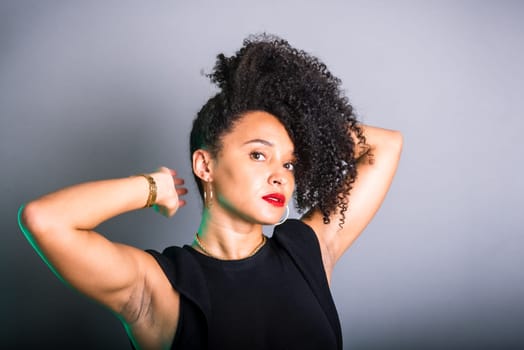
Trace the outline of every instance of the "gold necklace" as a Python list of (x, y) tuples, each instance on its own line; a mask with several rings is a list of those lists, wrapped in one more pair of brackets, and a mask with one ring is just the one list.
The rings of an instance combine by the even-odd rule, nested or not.
[[(201, 250), (207, 255), (213, 258), (221, 260), (230, 260), (225, 258), (216, 256), (210, 253), (205, 246), (200, 240), (198, 236), (198, 231), (195, 235), (195, 241)], [(243, 258), (244, 259), (251, 257), (257, 253), (262, 247), (265, 243), (267, 239), (266, 235), (262, 235), (262, 242), (255, 247), (255, 248), (250, 254)]]

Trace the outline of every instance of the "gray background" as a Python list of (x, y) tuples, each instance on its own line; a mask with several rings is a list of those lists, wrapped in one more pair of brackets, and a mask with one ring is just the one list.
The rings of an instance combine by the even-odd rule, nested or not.
[[(95, 179), (126, 176), (165, 165), (176, 168), (189, 180), (188, 133), (193, 115), (215, 90), (201, 74), (210, 70), (218, 52), (234, 53), (248, 33), (267, 31), (281, 35), (297, 47), (319, 56), (341, 80), (362, 122), (403, 131), (405, 146), (397, 176), (380, 212), (336, 267), (332, 289), (341, 319), (346, 349), (499, 349), (524, 348), (524, 265), (522, 153), (524, 149), (522, 111), (524, 71), (524, 4), (517, 1), (395, 1), (207, 1), (110, 2), (18, 1), (0, 2), (0, 152), (2, 173), (0, 204), (1, 243), (0, 249), (2, 281), (0, 343), (5, 348), (104, 349), (127, 348), (128, 342), (121, 323), (106, 310), (61, 284), (38, 258), (16, 226), (16, 213), (19, 205), (42, 194), (70, 184)], [(192, 183), (188, 206), (170, 221), (151, 211), (131, 212), (102, 225), (99, 229), (112, 239), (146, 249), (190, 242), (198, 224), (200, 206)]]

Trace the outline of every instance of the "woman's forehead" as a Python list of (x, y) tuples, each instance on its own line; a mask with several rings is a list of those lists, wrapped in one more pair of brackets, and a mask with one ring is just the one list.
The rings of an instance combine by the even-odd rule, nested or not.
[(294, 146), (284, 126), (276, 117), (269, 113), (261, 111), (248, 112), (238, 120), (230, 131), (223, 136), (221, 141), (223, 147), (228, 145), (236, 147), (240, 147), (253, 144), (268, 147), (278, 148), (282, 153), (294, 153)]
[(261, 140), (274, 145), (287, 146), (293, 148), (293, 144), (284, 126), (276, 117), (269, 113), (261, 111), (255, 111), (253, 112), (248, 112), (237, 121), (230, 132), (223, 137), (226, 138), (233, 138), (240, 142), (244, 143), (253, 140)]

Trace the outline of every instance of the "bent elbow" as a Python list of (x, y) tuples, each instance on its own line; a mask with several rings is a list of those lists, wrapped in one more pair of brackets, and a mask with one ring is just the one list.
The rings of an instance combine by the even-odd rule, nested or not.
[(18, 215), (18, 222), (19, 226), (23, 233), (27, 236), (34, 236), (46, 231), (45, 216), (42, 211), (38, 203), (34, 201), (23, 205), (19, 208)]
[(403, 134), (399, 131), (393, 131), (392, 142), (392, 147), (397, 151), (399, 158), (402, 151), (404, 139)]

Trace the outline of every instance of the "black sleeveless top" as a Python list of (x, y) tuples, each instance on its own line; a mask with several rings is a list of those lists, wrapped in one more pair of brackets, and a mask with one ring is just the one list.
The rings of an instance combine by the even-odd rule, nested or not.
[(173, 287), (180, 295), (180, 315), (172, 349), (302, 349), (342, 349), (342, 340), (339, 319), (329, 288), (321, 258), (320, 247), (316, 236), (310, 227), (298, 220), (289, 220), (275, 228), (274, 234), (258, 252), (251, 257), (239, 260), (218, 260), (202, 254), (189, 246), (166, 248), (162, 254), (152, 250), (148, 250), (156, 259), (166, 274)]

